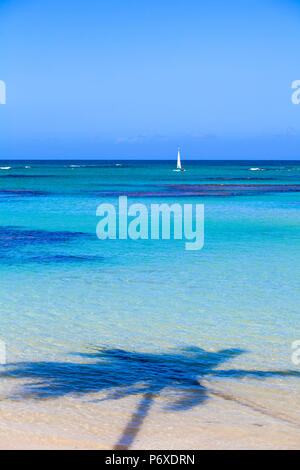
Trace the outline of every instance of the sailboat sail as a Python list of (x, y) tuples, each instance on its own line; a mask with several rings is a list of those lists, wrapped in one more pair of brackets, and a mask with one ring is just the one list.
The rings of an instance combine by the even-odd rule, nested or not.
[(177, 165), (177, 169), (181, 169), (181, 163), (180, 154), (180, 150), (178, 147)]

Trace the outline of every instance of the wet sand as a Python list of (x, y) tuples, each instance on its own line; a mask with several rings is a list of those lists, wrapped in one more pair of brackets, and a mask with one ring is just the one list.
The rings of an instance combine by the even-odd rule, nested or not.
[(126, 436), (126, 431), (132, 433), (128, 426), (141, 402), (141, 396), (129, 397), (116, 401), (102, 401), (101, 397), (93, 396), (83, 402), (77, 398), (65, 398), (57, 400), (36, 401), (1, 401), (0, 449), (113, 449), (123, 442), (123, 448), (140, 449), (298, 449), (300, 445), (300, 428), (297, 420), (282, 414), (274, 416), (240, 397), (238, 401), (212, 394), (206, 405), (181, 412), (163, 411), (161, 397), (153, 401), (147, 415), (142, 417), (133, 436)]

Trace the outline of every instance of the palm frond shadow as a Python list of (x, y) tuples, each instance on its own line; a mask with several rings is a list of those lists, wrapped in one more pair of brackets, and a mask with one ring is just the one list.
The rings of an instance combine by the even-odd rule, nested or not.
[(209, 391), (202, 381), (210, 376), (222, 378), (238, 378), (251, 377), (262, 379), (274, 376), (282, 377), (291, 376), (300, 377), (300, 372), (290, 370), (280, 371), (241, 370), (237, 369), (226, 370), (218, 369), (221, 365), (247, 352), (240, 349), (223, 349), (217, 352), (210, 352), (198, 347), (187, 347), (175, 353), (164, 353), (158, 354), (129, 351), (118, 349), (92, 348), (90, 353), (79, 354), (82, 358), (93, 359), (93, 363), (67, 362), (29, 362), (9, 364), (6, 370), (0, 373), (0, 377), (10, 377), (32, 379), (29, 383), (25, 384), (20, 391), (15, 393), (12, 398), (24, 398), (43, 399), (56, 398), (68, 395), (82, 395), (106, 391), (106, 397), (102, 400), (114, 400), (133, 395), (142, 395), (142, 399), (130, 419), (115, 447), (117, 449), (125, 449), (130, 447), (138, 434), (155, 398), (166, 388), (172, 389), (176, 398), (167, 405), (170, 409), (177, 411), (184, 410), (195, 406), (202, 405), (210, 398)]

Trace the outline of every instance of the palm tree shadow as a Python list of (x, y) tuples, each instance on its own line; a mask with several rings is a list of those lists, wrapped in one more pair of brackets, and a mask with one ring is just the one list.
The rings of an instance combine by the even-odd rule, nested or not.
[(232, 378), (256, 377), (262, 379), (272, 376), (295, 376), (300, 377), (300, 373), (293, 371), (251, 371), (235, 369), (231, 370), (223, 370), (218, 367), (246, 352), (239, 349), (224, 349), (217, 352), (210, 352), (197, 347), (190, 347), (179, 350), (175, 353), (163, 353), (159, 354), (134, 352), (118, 349), (92, 348), (91, 352), (78, 355), (85, 359), (93, 359), (92, 363), (64, 362), (30, 362), (9, 364), (6, 370), (0, 373), (0, 377), (9, 377), (31, 379), (21, 389), (16, 391), (10, 398), (20, 398), (43, 399), (56, 398), (68, 395), (83, 395), (105, 391), (107, 396), (101, 400), (116, 400), (127, 396), (142, 395), (142, 398), (117, 442), (114, 449), (127, 449), (133, 444), (154, 401), (165, 388), (172, 389), (176, 398), (168, 404), (169, 408), (176, 411), (185, 410), (205, 403), (210, 397), (208, 388), (203, 383), (203, 379), (210, 376)]

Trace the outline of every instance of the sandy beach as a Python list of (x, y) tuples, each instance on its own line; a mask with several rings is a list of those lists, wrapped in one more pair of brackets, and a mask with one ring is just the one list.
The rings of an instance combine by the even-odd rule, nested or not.
[[(37, 401), (24, 402), (12, 401), (1, 404), (0, 449), (112, 449), (116, 448), (143, 449), (292, 449), (299, 449), (300, 435), (300, 426), (291, 415), (272, 416), (264, 411), (253, 409), (253, 403), (250, 404), (242, 399), (243, 403), (236, 402), (213, 395), (204, 407), (178, 413), (170, 411), (162, 413), (162, 399), (155, 400), (148, 415), (143, 417), (139, 422), (131, 445), (127, 446), (126, 441), (128, 437), (124, 432), (139, 402), (139, 397), (122, 399), (118, 402), (78, 402), (78, 398), (66, 398), (58, 400), (51, 400), (41, 403)], [(117, 447), (121, 437), (126, 445)], [(92, 396), (90, 401), (98, 399)]]

